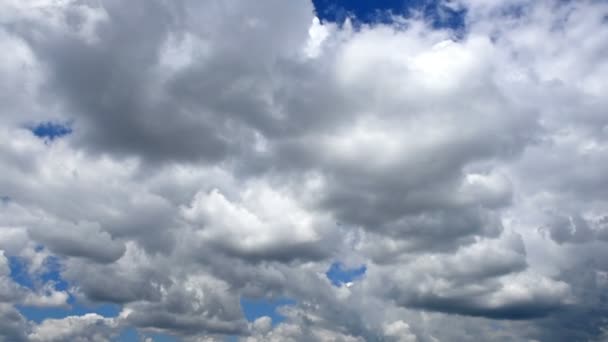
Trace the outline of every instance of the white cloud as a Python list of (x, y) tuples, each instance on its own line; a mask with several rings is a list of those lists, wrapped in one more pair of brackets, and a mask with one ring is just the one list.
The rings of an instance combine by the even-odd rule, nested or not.
[(81, 316), (70, 316), (60, 319), (47, 319), (38, 325), (34, 327), (32, 333), (27, 337), (32, 341), (63, 341), (67, 340), (78, 341), (94, 341), (96, 342), (109, 341), (116, 326), (116, 322), (112, 319), (106, 318), (97, 314), (91, 313)]
[[(362, 341), (383, 338), (389, 341), (482, 340), (587, 340), (601, 337), (608, 311), (601, 298), (606, 289), (608, 214), (606, 196), (608, 103), (604, 95), (608, 89), (608, 6), (602, 2), (510, 1), (465, 0), (442, 2), (447, 8), (467, 8), (462, 37), (416, 18), (395, 18), (395, 23), (367, 25), (320, 23), (309, 1), (283, 1), (206, 3), (186, 1), (83, 2), (68, 1), (7, 2), (0, 5), (0, 47), (13, 52), (0, 58), (0, 165), (0, 317), (0, 336), (10, 340), (111, 340), (123, 327), (136, 327), (141, 332), (163, 332), (188, 340), (220, 340), (228, 334), (252, 341)], [(14, 305), (63, 306), (71, 294), (81, 303), (114, 303), (123, 307), (120, 316), (111, 319), (93, 313), (32, 323), (19, 314)], [(280, 310), (286, 320), (274, 326), (269, 316), (247, 324), (239, 304), (240, 297), (293, 298), (297, 304)], [(366, 265), (366, 275), (350, 286), (334, 288), (323, 274), (329, 265), (340, 260), (353, 265)], [(73, 134), (51, 141), (39, 139), (23, 127), (51, 120), (72, 124)], [(33, 289), (19, 285), (12, 278), (8, 256), (22, 260)], [(70, 284), (63, 292), (44, 277), (51, 256), (58, 263), (59, 276)]]

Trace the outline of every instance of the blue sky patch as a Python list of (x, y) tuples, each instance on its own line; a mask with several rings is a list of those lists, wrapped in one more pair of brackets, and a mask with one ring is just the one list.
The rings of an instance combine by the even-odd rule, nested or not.
[[(9, 262), (10, 274), (11, 278), (19, 285), (32, 289), (36, 288), (36, 284), (44, 284), (50, 281), (55, 283), (55, 289), (62, 291), (67, 290), (68, 284), (60, 277), (60, 263), (57, 257), (50, 256), (45, 259), (45, 272), (41, 273), (39, 279), (32, 279), (32, 278), (28, 271), (26, 261), (20, 257), (12, 256), (7, 256)], [(43, 246), (37, 246), (35, 250), (39, 251)]]
[(95, 313), (105, 317), (115, 317), (119, 314), (121, 309), (120, 305), (107, 303), (91, 306), (85, 306), (76, 302), (74, 298), (72, 297), (67, 301), (71, 306), (66, 308), (60, 307), (50, 307), (46, 308), (17, 305), (16, 307), (21, 313), (25, 317), (29, 320), (39, 323), (46, 319), (59, 319), (71, 316), (81, 316), (90, 313)]
[(242, 297), (240, 301), (241, 307), (247, 320), (251, 322), (258, 318), (265, 316), (269, 316), (272, 320), (273, 326), (285, 320), (285, 318), (276, 311), (278, 307), (289, 305), (296, 305), (296, 300), (289, 298), (267, 299), (264, 298), (260, 299), (251, 299)]
[(434, 28), (448, 28), (460, 32), (464, 30), (465, 26), (466, 9), (451, 8), (441, 4), (439, 0), (381, 0), (377, 1), (361, 0), (313, 0), (317, 16), (323, 21), (342, 23), (348, 17), (354, 17), (356, 21), (363, 23), (391, 23), (391, 18), (390, 13), (397, 15), (408, 16), (413, 12), (421, 13), (427, 21), (431, 23)]
[(121, 342), (136, 341), (142, 340), (139, 335), (136, 329), (131, 327), (131, 328), (124, 329), (119, 335), (116, 340), (117, 341)]
[(68, 283), (61, 277), (60, 273), (61, 269), (61, 265), (59, 259), (53, 256), (48, 256), (45, 261), (46, 271), (41, 275), (41, 279), (42, 283), (46, 283), (50, 281), (54, 282), (56, 290), (64, 291), (68, 289)]
[(71, 134), (73, 130), (72, 129), (70, 123), (63, 123), (53, 122), (47, 121), (49, 122), (43, 122), (33, 125), (27, 126), (33, 134), (39, 138), (52, 140)]
[[(118, 315), (121, 309), (121, 305), (106, 303), (86, 306), (78, 302), (74, 297), (70, 295), (67, 302), (70, 307), (53, 307), (45, 308), (16, 305), (17, 309), (29, 320), (40, 322), (48, 318), (62, 318), (74, 315), (83, 315), (87, 313), (96, 313), (105, 317), (114, 317)], [(13, 256), (8, 256), (9, 265), (11, 278), (18, 284), (33, 290), (44, 284), (51, 282), (55, 283), (55, 288), (60, 291), (65, 291), (69, 288), (69, 284), (62, 278), (60, 273), (61, 267), (59, 258), (53, 257), (47, 257), (45, 261), (46, 271), (38, 276), (40, 277), (34, 280), (28, 272), (26, 261), (21, 258)]]
[(332, 264), (326, 273), (327, 278), (331, 281), (334, 286), (342, 286), (342, 285), (359, 279), (363, 277), (366, 271), (366, 267), (367, 266), (363, 265), (357, 268), (347, 268), (341, 263), (337, 262)]
[(10, 268), (10, 276), (14, 282), (22, 286), (32, 289), (34, 288), (33, 282), (27, 270), (27, 265), (24, 259), (13, 256), (7, 256), (9, 268)]

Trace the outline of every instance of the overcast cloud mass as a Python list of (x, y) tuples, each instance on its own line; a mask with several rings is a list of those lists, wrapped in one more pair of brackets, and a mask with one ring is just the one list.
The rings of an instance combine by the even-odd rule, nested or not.
[[(1, 0), (0, 5), (0, 245), (0, 341), (445, 341), (608, 341), (608, 3), (604, 1), (510, 0), (445, 0), (434, 3), (435, 19), (414, 10), (377, 14), (384, 19), (365, 23), (352, 16), (337, 22), (318, 19), (312, 1), (85, 0)], [(246, 317), (246, 301), (282, 302), (274, 312)], [(443, 17), (456, 12), (464, 16), (461, 26), (440, 25)]]

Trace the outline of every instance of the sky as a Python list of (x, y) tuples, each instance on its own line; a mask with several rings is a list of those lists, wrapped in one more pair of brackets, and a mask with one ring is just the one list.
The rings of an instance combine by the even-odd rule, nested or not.
[(196, 0), (7, 0), (0, 2), (0, 50), (0, 100), (0, 342), (105, 341), (240, 341), (432, 342), (441, 341), (608, 341), (608, 72), (608, 3), (604, 1), (518, 0), (355, 1), (331, 0), (200, 1)]

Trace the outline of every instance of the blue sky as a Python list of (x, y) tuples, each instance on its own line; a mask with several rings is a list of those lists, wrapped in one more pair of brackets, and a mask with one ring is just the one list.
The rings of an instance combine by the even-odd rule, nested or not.
[(355, 281), (363, 277), (366, 271), (366, 266), (362, 265), (358, 267), (352, 268), (345, 267), (343, 263), (338, 262), (334, 262), (327, 271), (326, 275), (330, 280), (334, 286), (341, 286), (344, 284)]
[[(283, 321), (284, 317), (280, 315), (277, 309), (282, 306), (296, 305), (296, 300), (291, 298), (260, 299), (246, 298), (241, 298), (240, 302), (247, 320), (252, 321), (263, 316), (269, 316), (275, 325)], [(349, 268), (340, 262), (333, 262), (324, 275), (326, 276), (333, 285), (339, 287), (347, 283), (353, 282), (363, 277), (366, 271), (365, 265), (353, 268)]]
[[(68, 300), (69, 307), (63, 308), (59, 307), (47, 308), (39, 308), (24, 306), (18, 306), (21, 313), (28, 319), (36, 322), (40, 322), (47, 318), (62, 318), (71, 315), (82, 315), (90, 312), (94, 312), (106, 317), (115, 317), (120, 311), (120, 306), (116, 304), (99, 303), (94, 305), (86, 306), (80, 303), (72, 296)], [(36, 275), (34, 280), (28, 273), (23, 260), (13, 256), (8, 256), (12, 279), (17, 283), (28, 288), (35, 289), (36, 287), (50, 282), (53, 283), (56, 290), (63, 291), (68, 290), (69, 285), (66, 281), (62, 279), (60, 272), (60, 261), (54, 257), (48, 257), (45, 261), (46, 266), (43, 274)]]
[[(492, 340), (496, 338), (546, 341), (601, 340), (608, 314), (604, 296), (608, 289), (608, 203), (606, 199), (608, 78), (608, 4), (601, 1), (510, 0), (390, 0), (238, 1), (69, 1), (0, 1), (0, 45), (6, 49), (0, 72), (0, 263), (0, 335), (0, 340), (27, 340), (54, 331), (66, 341), (99, 334), (127, 342), (152, 337), (157, 341), (177, 341), (182, 336), (224, 336), (233, 342), (239, 333), (254, 339), (314, 340), (391, 339), (406, 336), (419, 340)], [(63, 324), (73, 324), (75, 331), (62, 331)]]
[[(77, 302), (75, 298), (70, 296), (68, 308), (37, 308), (25, 306), (18, 306), (19, 311), (29, 320), (39, 323), (47, 318), (61, 318), (72, 315), (81, 315), (91, 312), (99, 314), (105, 317), (116, 317), (120, 311), (120, 306), (115, 304), (103, 303), (88, 306)], [(60, 276), (60, 262), (57, 258), (49, 257), (46, 261), (46, 271), (34, 280), (28, 273), (23, 260), (16, 257), (10, 256), (9, 263), (12, 279), (19, 284), (32, 289), (36, 287), (35, 282), (45, 283), (54, 282), (56, 290), (68, 290), (69, 284)], [(296, 305), (296, 299), (280, 297), (271, 299), (261, 298), (241, 298), (240, 302), (245, 318), (251, 322), (263, 316), (269, 316), (272, 320), (273, 325), (279, 324), (285, 319), (278, 311), (278, 307)], [(342, 286), (347, 283), (356, 281), (363, 277), (366, 271), (365, 265), (353, 268), (349, 268), (340, 262), (333, 262), (325, 273), (330, 282), (335, 286)], [(118, 341), (128, 341), (137, 336), (137, 331), (133, 329), (127, 329), (118, 337)], [(167, 335), (146, 333), (145, 336), (154, 338), (154, 342), (173, 341), (176, 340)]]
[[(75, 315), (79, 316), (88, 313), (96, 313), (105, 317), (114, 317), (118, 315), (121, 309), (120, 305), (109, 303), (98, 303), (87, 305), (78, 302), (71, 294), (68, 300), (68, 307), (58, 307), (42, 308), (22, 305), (18, 305), (17, 308), (26, 319), (38, 323), (50, 318), (57, 319)], [(36, 275), (33, 279), (28, 272), (27, 267), (23, 259), (12, 256), (8, 256), (9, 265), (12, 279), (19, 285), (35, 290), (39, 286), (50, 282), (54, 284), (55, 289), (62, 291), (68, 290), (69, 284), (62, 278), (60, 273), (61, 263), (56, 257), (48, 257), (45, 261), (46, 266), (44, 273)], [(115, 339), (120, 342), (134, 341), (143, 336), (152, 338), (156, 342), (170, 342), (177, 341), (177, 339), (167, 335), (156, 333), (148, 333), (140, 334), (133, 328), (128, 328), (121, 332)], [(51, 133), (56, 139), (57, 135), (52, 132)], [(40, 138), (48, 138), (46, 135)], [(60, 128), (59, 132), (64, 132)]]
[(438, 1), (420, 0), (385, 0), (377, 1), (355, 0), (313, 0), (317, 14), (321, 20), (336, 22), (341, 22), (347, 17), (354, 17), (358, 21), (365, 23), (386, 22), (390, 22), (390, 18), (386, 14), (387, 11), (397, 15), (407, 16), (413, 12), (417, 12), (422, 13), (424, 17), (436, 27), (445, 27), (458, 30), (464, 28), (464, 16), (466, 12), (463, 10), (453, 10), (444, 6), (439, 6)]
[(47, 121), (28, 126), (33, 134), (40, 138), (53, 140), (70, 134), (72, 133), (72, 126), (68, 123), (64, 123)]
[(245, 316), (248, 321), (252, 321), (263, 316), (269, 316), (272, 320), (273, 326), (283, 321), (284, 317), (276, 310), (282, 306), (296, 305), (296, 300), (289, 298), (261, 299), (241, 298), (240, 302)]

